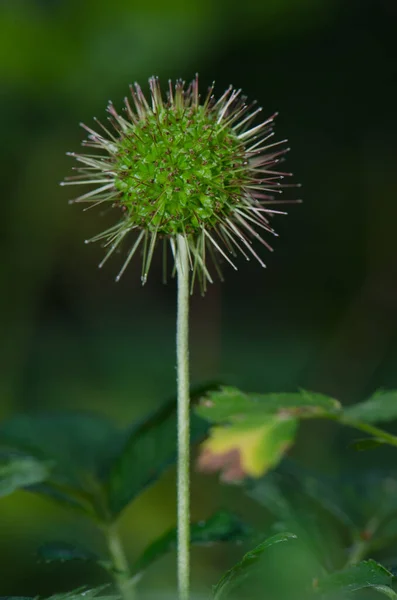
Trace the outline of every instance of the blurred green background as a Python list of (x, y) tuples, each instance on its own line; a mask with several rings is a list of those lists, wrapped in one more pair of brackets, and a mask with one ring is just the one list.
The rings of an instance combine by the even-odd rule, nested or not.
[[(252, 391), (294, 390), (299, 386), (331, 394), (347, 403), (362, 399), (378, 387), (397, 387), (397, 179), (396, 175), (397, 103), (397, 0), (198, 0), (153, 0), (149, 3), (124, 0), (4, 0), (0, 3), (1, 153), (2, 188), (1, 343), (0, 417), (19, 411), (59, 408), (99, 410), (124, 426), (174, 393), (175, 362), (174, 347), (175, 286), (161, 284), (161, 257), (158, 253), (146, 286), (141, 289), (139, 260), (134, 261), (119, 285), (114, 283), (121, 256), (99, 272), (96, 267), (103, 253), (99, 245), (84, 247), (83, 240), (102, 230), (109, 217), (68, 206), (69, 192), (58, 185), (73, 166), (65, 151), (77, 151), (84, 136), (77, 123), (103, 117), (109, 98), (119, 107), (130, 83), (136, 80), (145, 86), (149, 75), (157, 74), (164, 83), (170, 78), (190, 79), (199, 71), (202, 93), (215, 78), (218, 94), (231, 82), (261, 104), (269, 115), (278, 109), (277, 135), (288, 138), (292, 148), (287, 164), (304, 187), (299, 192), (305, 202), (274, 223), (280, 234), (265, 272), (256, 264), (240, 260), (237, 274), (225, 267), (226, 282), (213, 284), (204, 299), (196, 295), (192, 301), (191, 350), (193, 382), (216, 378)], [(1, 595), (37, 595), (101, 581), (102, 574), (82, 566), (49, 566), (35, 563), (34, 549), (47, 538), (96, 541), (82, 522), (41, 498), (21, 493), (0, 502)], [(130, 555), (175, 522), (174, 477), (172, 470), (163, 481), (127, 510), (123, 519), (123, 530)], [(204, 518), (216, 507), (229, 505), (243, 514), (253, 515), (253, 504), (243, 501), (238, 489), (218, 486), (215, 479), (195, 474), (193, 485), (193, 517)], [(218, 549), (206, 553), (194, 550), (193, 579), (205, 588), (241, 554), (239, 548)], [(301, 440), (301, 453), (319, 466), (326, 461), (336, 430), (316, 427)], [(159, 586), (174, 582), (174, 555), (151, 570)]]

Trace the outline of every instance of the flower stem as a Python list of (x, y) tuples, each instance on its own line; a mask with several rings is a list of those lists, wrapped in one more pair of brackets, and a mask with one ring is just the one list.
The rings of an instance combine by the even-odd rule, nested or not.
[(177, 310), (177, 363), (178, 431), (177, 496), (178, 503), (177, 512), (177, 563), (179, 600), (188, 600), (189, 596), (190, 574), (190, 444), (189, 384), (189, 349), (188, 345), (189, 289), (189, 272), (188, 249), (186, 240), (183, 235), (178, 235), (176, 243), (176, 263), (178, 287)]
[(111, 523), (104, 531), (107, 543), (109, 555), (110, 556), (114, 580), (119, 590), (122, 600), (134, 600), (135, 594), (133, 583), (130, 578), (129, 566), (119, 534), (115, 525)]

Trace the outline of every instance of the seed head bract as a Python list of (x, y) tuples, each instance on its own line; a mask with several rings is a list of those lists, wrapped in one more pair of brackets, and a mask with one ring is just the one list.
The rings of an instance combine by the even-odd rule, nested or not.
[(176, 237), (181, 234), (186, 240), (192, 274), (191, 280), (192, 290), (196, 277), (203, 292), (208, 282), (212, 282), (211, 263), (220, 276), (219, 259), (223, 259), (236, 269), (235, 258), (239, 252), (248, 260), (253, 257), (264, 267), (264, 262), (253, 246), (255, 239), (271, 251), (267, 238), (276, 234), (270, 223), (272, 215), (283, 212), (271, 207), (284, 202), (275, 199), (284, 186), (281, 179), (290, 174), (279, 171), (277, 165), (288, 150), (283, 145), (285, 140), (272, 143), (274, 116), (255, 124), (262, 110), (249, 103), (241, 91), (230, 86), (219, 99), (215, 98), (211, 87), (201, 103), (197, 76), (187, 87), (180, 79), (174, 86), (170, 82), (164, 98), (157, 77), (149, 78), (150, 98), (148, 102), (138, 83), (130, 87), (131, 97), (124, 100), (124, 107), (121, 115), (110, 102), (107, 108), (109, 127), (95, 119), (98, 131), (81, 124), (89, 135), (83, 147), (94, 149), (94, 153), (68, 153), (79, 162), (76, 175), (65, 180), (62, 185), (88, 185), (94, 187), (71, 202), (95, 205), (110, 204), (119, 215), (116, 224), (86, 242), (103, 242), (106, 252), (100, 268), (116, 250), (126, 246), (125, 258), (116, 280), (120, 278), (138, 249), (143, 250), (142, 283), (146, 281), (157, 240), (169, 241), (174, 253)]

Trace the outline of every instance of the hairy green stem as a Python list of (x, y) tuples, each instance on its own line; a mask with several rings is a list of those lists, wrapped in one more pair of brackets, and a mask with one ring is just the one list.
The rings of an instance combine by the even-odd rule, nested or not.
[(177, 360), (178, 436), (177, 492), (177, 563), (179, 600), (188, 600), (189, 596), (190, 576), (190, 430), (189, 397), (189, 348), (188, 344), (189, 292), (189, 266), (187, 242), (184, 236), (178, 234), (176, 244), (176, 263), (178, 287), (177, 312)]
[(135, 596), (134, 588), (130, 576), (129, 566), (127, 560), (124, 550), (117, 528), (115, 524), (111, 524), (104, 530), (111, 562), (114, 579), (123, 600), (134, 600)]

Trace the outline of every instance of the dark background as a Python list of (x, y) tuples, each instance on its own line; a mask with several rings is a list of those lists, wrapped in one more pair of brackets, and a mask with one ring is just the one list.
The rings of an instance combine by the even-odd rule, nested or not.
[[(395, 0), (253, 0), (229, 3), (225, 0), (153, 0), (149, 3), (118, 0), (1, 0), (0, 30), (2, 218), (1, 223), (1, 345), (0, 417), (15, 411), (58, 408), (93, 408), (125, 425), (175, 392), (174, 344), (175, 286), (161, 284), (161, 258), (158, 253), (145, 288), (140, 288), (140, 261), (135, 259), (119, 285), (113, 282), (122, 258), (117, 257), (100, 272), (96, 267), (103, 253), (99, 245), (84, 247), (83, 240), (104, 228), (106, 218), (68, 206), (69, 190), (58, 186), (73, 164), (66, 151), (77, 150), (84, 136), (78, 122), (92, 123), (92, 116), (102, 117), (110, 97), (119, 108), (130, 83), (137, 80), (146, 88), (149, 75), (190, 80), (199, 71), (202, 93), (215, 78), (218, 95), (231, 82), (261, 104), (269, 115), (278, 109), (277, 132), (279, 139), (287, 137), (292, 148), (286, 164), (303, 186), (299, 193), (305, 202), (274, 222), (280, 236), (274, 254), (266, 256), (268, 269), (240, 260), (237, 274), (225, 266), (226, 283), (211, 286), (205, 298), (193, 297), (191, 333), (192, 378), (196, 383), (216, 378), (252, 391), (294, 390), (299, 386), (333, 395), (346, 403), (363, 399), (378, 387), (397, 387), (397, 179), (396, 175), (397, 103), (397, 4)], [(21, 492), (0, 502), (1, 594), (46, 594), (100, 581), (102, 575), (85, 567), (36, 565), (34, 550), (41, 541), (52, 538), (96, 542), (80, 521), (42, 499)], [(123, 531), (131, 555), (174, 522), (174, 472), (170, 472), (163, 481), (128, 509), (123, 518)], [(194, 476), (193, 517), (206, 517), (214, 507), (229, 505), (249, 514), (253, 507), (243, 502), (238, 489), (217, 486), (215, 479)], [(193, 579), (208, 587), (240, 552), (232, 549), (195, 553)], [(327, 463), (336, 430), (316, 427), (300, 439), (300, 454), (318, 466)], [(168, 557), (151, 570), (158, 586), (173, 581), (174, 556)]]

